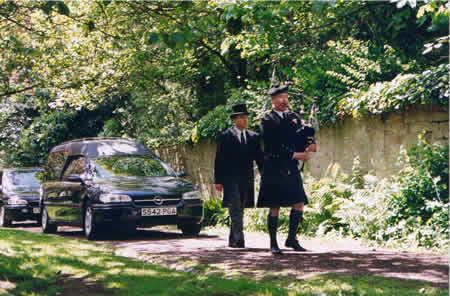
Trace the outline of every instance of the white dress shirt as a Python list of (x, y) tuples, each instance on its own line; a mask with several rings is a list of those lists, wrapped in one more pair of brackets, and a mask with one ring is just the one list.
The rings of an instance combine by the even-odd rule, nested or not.
[(285, 118), (285, 114), (287, 114), (287, 110), (286, 112), (276, 111), (278, 110), (272, 110), (275, 112), (282, 118)]
[(243, 130), (237, 129), (239, 128), (234, 127), (236, 133), (237, 133), (239, 141), (242, 143), (246, 143), (247, 142), (246, 139), (245, 129)]

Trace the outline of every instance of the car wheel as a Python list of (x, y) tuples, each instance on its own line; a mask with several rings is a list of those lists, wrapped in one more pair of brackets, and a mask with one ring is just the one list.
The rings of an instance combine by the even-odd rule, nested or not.
[(94, 211), (90, 205), (85, 206), (84, 217), (84, 229), (85, 237), (89, 240), (91, 240), (95, 238), (97, 234), (99, 226), (95, 221)]
[(179, 226), (182, 231), (184, 235), (192, 235), (197, 236), (199, 233), (201, 229), (201, 225), (199, 224), (185, 224)]
[(51, 222), (47, 211), (45, 207), (44, 206), (42, 210), (41, 221), (41, 227), (43, 232), (46, 233), (56, 233), (57, 231), (57, 225)]
[(6, 219), (6, 215), (4, 206), (1, 206), (0, 211), (0, 227), (9, 227), (11, 225), (11, 221)]

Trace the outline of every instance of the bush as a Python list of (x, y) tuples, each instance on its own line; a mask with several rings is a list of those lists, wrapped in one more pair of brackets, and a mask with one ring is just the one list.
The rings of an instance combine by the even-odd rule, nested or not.
[(219, 197), (215, 197), (208, 200), (204, 202), (204, 218), (202, 224), (204, 227), (209, 226), (229, 226), (229, 220), (228, 211), (224, 208), (221, 207), (222, 201)]
[(385, 236), (402, 240), (406, 237), (413, 238), (416, 243), (420, 246), (433, 247), (443, 247), (448, 244), (449, 232), (448, 214), (449, 206), (449, 170), (448, 166), (449, 160), (449, 148), (448, 144), (443, 145), (439, 143), (429, 144), (424, 140), (424, 134), (419, 136), (417, 144), (412, 147), (408, 152), (404, 151), (402, 161), (404, 165), (397, 179), (400, 186), (400, 192), (393, 194), (389, 202), (389, 209), (392, 215), (388, 220), (389, 227), (386, 232)]

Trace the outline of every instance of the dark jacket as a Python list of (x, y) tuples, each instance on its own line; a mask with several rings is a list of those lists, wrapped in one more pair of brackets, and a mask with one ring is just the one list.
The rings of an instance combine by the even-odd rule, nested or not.
[(297, 132), (301, 127), (301, 119), (296, 113), (288, 112), (286, 118), (282, 119), (274, 110), (261, 119), (260, 134), (264, 143), (264, 171), (262, 175), (261, 183), (257, 206), (260, 207), (277, 207), (290, 206), (301, 201), (307, 203), (307, 199), (302, 182), (298, 167), (298, 161), (292, 158), (296, 151), (297, 137)]
[(230, 128), (220, 134), (217, 140), (217, 148), (215, 162), (215, 168), (214, 172), (215, 184), (221, 184), (224, 186), (223, 207), (231, 207), (232, 199), (239, 198), (234, 190), (230, 190), (233, 184), (243, 184), (248, 187), (248, 196), (245, 197), (246, 202), (245, 207), (254, 207), (254, 180), (253, 163), (255, 160), (261, 172), (263, 157), (258, 134), (252, 131), (246, 130), (246, 144), (241, 144), (235, 131), (234, 128)]

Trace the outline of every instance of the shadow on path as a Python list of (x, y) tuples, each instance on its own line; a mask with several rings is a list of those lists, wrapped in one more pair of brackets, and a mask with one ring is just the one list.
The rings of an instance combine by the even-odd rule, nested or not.
[[(202, 232), (200, 236), (184, 236), (180, 231), (174, 230), (146, 229), (139, 229), (134, 233), (118, 232), (111, 232), (104, 234), (98, 238), (99, 242), (113, 245), (118, 249), (117, 254), (162, 265), (169, 268), (181, 270), (194, 271), (198, 270), (210, 272), (225, 277), (238, 277), (242, 275), (254, 278), (263, 279), (268, 277), (301, 280), (316, 274), (335, 273), (359, 275), (372, 275), (396, 278), (406, 280), (418, 280), (442, 287), (448, 287), (449, 273), (448, 256), (393, 251), (389, 250), (375, 250), (348, 244), (338, 241), (330, 243), (319, 240), (305, 240), (303, 245), (311, 251), (301, 253), (285, 249), (282, 256), (273, 256), (267, 249), (269, 242), (266, 234), (258, 233), (251, 233), (246, 236), (246, 249), (234, 249), (227, 247), (227, 235), (208, 232)], [(81, 228), (67, 227), (60, 227), (57, 235), (85, 239)], [(12, 227), (28, 231), (40, 232), (40, 228), (34, 223), (15, 225)], [(280, 238), (280, 245), (284, 241)]]

